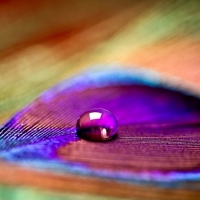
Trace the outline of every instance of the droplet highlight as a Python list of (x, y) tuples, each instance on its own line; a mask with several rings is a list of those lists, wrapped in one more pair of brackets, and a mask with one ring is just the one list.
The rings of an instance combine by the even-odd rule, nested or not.
[(78, 120), (76, 126), (78, 136), (84, 139), (94, 141), (103, 141), (110, 140), (116, 133), (118, 125), (117, 120), (113, 114), (109, 111), (105, 109), (99, 108), (94, 108), (96, 109), (92, 109), (82, 114)]

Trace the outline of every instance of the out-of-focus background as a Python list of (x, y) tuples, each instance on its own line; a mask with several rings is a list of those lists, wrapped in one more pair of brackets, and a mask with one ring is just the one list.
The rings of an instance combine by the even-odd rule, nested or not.
[[(144, 69), (151, 69), (170, 77), (174, 77), (188, 87), (200, 94), (200, 1), (196, 0), (161, 1), (155, 0), (134, 1), (114, 0), (103, 0), (99, 1), (85, 0), (71, 0), (67, 1), (61, 0), (57, 1), (49, 0), (34, 0), (30, 1), (20, 0), (2, 0), (0, 3), (0, 86), (1, 90), (0, 97), (0, 123), (2, 124), (18, 110), (38, 96), (43, 91), (63, 80), (77, 73), (78, 71), (91, 65), (100, 64), (117, 63), (127, 66), (138, 66)], [(53, 194), (39, 192), (35, 192), (29, 189), (23, 190), (2, 185), (0, 188), (0, 196), (3, 199), (21, 199), (25, 195), (30, 197), (27, 199), (52, 198), (59, 198)], [(68, 194), (68, 199), (93, 199), (102, 199), (105, 197), (81, 196), (77, 196), (74, 194)], [(59, 199), (66, 198), (66, 196), (60, 196)]]
[(33, 99), (40, 93), (51, 86), (75, 73), (80, 69), (94, 64), (103, 63), (119, 63), (131, 65), (141, 66), (145, 68), (149, 68), (168, 75), (178, 77), (191, 84), (200, 84), (200, 58), (199, 54), (200, 50), (200, 27), (199, 23), (200, 17), (200, 4), (198, 0), (186, 1), (160, 1), (150, 0), (142, 1), (104, 0), (100, 1), (84, 0), (67, 1), (39, 0), (28, 1), (22, 0), (13, 0), (7, 1), (5, 0), (0, 2), (0, 86), (1, 90), (0, 101), (0, 122), (2, 123), (21, 107), (29, 102)]

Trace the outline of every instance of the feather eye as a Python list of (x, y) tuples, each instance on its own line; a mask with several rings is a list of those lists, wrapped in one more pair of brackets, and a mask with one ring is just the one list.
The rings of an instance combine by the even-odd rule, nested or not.
[[(162, 82), (162, 77), (157, 74), (153, 80), (154, 72), (148, 72), (136, 69), (132, 71), (118, 68), (114, 69), (98, 70), (91, 72), (86, 72), (76, 78), (65, 81), (44, 92), (34, 101), (17, 113), (1, 128), (0, 141), (0, 157), (7, 161), (40, 169), (51, 170), (57, 170), (63, 172), (84, 174), (86, 175), (105, 176), (104, 172), (107, 171), (106, 177), (115, 177), (116, 179), (139, 180), (147, 180), (150, 175), (154, 181), (158, 180), (163, 181), (173, 179), (193, 179), (191, 173), (195, 173), (196, 178), (200, 177), (198, 170), (200, 161), (200, 147), (199, 143), (200, 135), (200, 100), (196, 97), (189, 95), (189, 91), (181, 92), (176, 86), (169, 88), (166, 81)], [(118, 133), (116, 139), (103, 143), (80, 140), (79, 135), (76, 130), (76, 123), (82, 113), (93, 108), (103, 108), (112, 112), (118, 121)], [(90, 115), (91, 119), (101, 118), (101, 113), (97, 110)], [(107, 138), (108, 131), (105, 127), (101, 129), (100, 136)], [(165, 172), (173, 172), (178, 173), (173, 177)], [(159, 171), (161, 175), (155, 174), (154, 171)], [(116, 123), (111, 126), (115, 127)]]

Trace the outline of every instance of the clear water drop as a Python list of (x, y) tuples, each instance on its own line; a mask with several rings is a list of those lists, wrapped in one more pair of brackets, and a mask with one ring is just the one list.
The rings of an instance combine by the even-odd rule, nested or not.
[(94, 108), (96, 109), (92, 109), (82, 114), (78, 120), (76, 125), (77, 131), (78, 136), (84, 139), (94, 141), (103, 141), (111, 139), (116, 133), (118, 125), (115, 116), (109, 111), (105, 109), (99, 108)]

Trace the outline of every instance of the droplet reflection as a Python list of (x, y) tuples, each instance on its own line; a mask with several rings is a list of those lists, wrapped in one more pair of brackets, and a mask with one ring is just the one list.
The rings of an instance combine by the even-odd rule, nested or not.
[(87, 140), (98, 141), (102, 141), (111, 139), (116, 133), (118, 125), (117, 126), (117, 121), (115, 117), (112, 113), (107, 110), (99, 108), (95, 108), (97, 109), (93, 109), (86, 112), (81, 115), (77, 122), (76, 129), (77, 127), (77, 134), (82, 138)]

